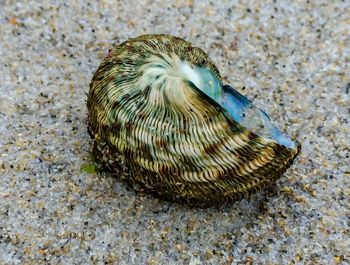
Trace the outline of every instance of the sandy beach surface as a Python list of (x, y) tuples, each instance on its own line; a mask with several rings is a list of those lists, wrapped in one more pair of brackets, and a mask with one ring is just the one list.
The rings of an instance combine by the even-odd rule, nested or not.
[[(196, 1), (188, 0), (166, 1), (110, 1), (14, 1), (0, 0), (0, 264), (288, 264), (349, 264), (350, 238), (350, 1)], [(268, 112), (277, 126), (290, 135), (295, 135), (302, 144), (302, 152), (294, 164), (271, 190), (229, 205), (202, 209), (166, 202), (136, 191), (109, 174), (89, 171), (91, 142), (86, 129), (86, 95), (92, 75), (111, 46), (133, 37), (147, 33), (167, 33), (181, 37), (206, 51), (218, 67), (224, 80)]]

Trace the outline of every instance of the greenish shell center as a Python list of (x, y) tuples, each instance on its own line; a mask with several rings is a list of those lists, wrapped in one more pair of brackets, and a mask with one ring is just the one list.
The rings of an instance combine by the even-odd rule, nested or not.
[(280, 131), (271, 121), (268, 115), (261, 109), (253, 105), (251, 101), (230, 86), (226, 85), (222, 86), (220, 80), (211, 71), (206, 68), (191, 65), (185, 61), (182, 61), (180, 68), (181, 73), (187, 80), (191, 82), (200, 90), (215, 101), (221, 106), (230, 114), (232, 118), (242, 126), (253, 132), (268, 141), (274, 141), (288, 148), (295, 148), (297, 144)]

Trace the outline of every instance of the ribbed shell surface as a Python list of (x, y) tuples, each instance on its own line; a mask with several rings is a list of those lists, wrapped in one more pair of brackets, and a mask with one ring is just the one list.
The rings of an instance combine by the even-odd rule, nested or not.
[(116, 174), (127, 174), (128, 181), (139, 185), (145, 189), (165, 198), (203, 205), (240, 198), (269, 185), (284, 173), (300, 150), (300, 144), (293, 150), (262, 138), (249, 131), (233, 120), (226, 111), (198, 89), (182, 75), (179, 66), (183, 60), (193, 65), (207, 68), (221, 80), (218, 70), (202, 50), (179, 38), (167, 35), (144, 35), (127, 41), (112, 48), (100, 65), (91, 82), (87, 103), (89, 114), (89, 129), (97, 147), (99, 158), (111, 165)]

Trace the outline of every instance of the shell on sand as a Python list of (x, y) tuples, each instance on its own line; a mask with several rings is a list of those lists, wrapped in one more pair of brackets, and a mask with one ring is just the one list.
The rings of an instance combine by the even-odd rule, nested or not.
[[(203, 51), (182, 39), (168, 35), (144, 35), (127, 41), (113, 47), (101, 63), (91, 82), (87, 100), (89, 127), (99, 159), (109, 165), (117, 176), (122, 175), (131, 183), (164, 198), (200, 205), (206, 205), (238, 199), (269, 186), (286, 171), (302, 148), (298, 142), (285, 145), (245, 125), (252, 123), (239, 117), (235, 118), (235, 110), (229, 111), (228, 103), (223, 103), (226, 91), (230, 95), (236, 95), (234, 106), (245, 106), (246, 99), (231, 87), (223, 86), (218, 69)], [(275, 136), (275, 127), (268, 132)], [(257, 114), (261, 110), (254, 110)], [(263, 122), (268, 119), (263, 117)]]

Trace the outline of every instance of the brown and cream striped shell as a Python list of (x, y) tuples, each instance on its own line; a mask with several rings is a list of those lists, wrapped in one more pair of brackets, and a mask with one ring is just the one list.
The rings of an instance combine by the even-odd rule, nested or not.
[(116, 175), (126, 178), (129, 182), (135, 184), (164, 198), (201, 205), (205, 205), (237, 199), (268, 186), (283, 174), (300, 151), (300, 144), (283, 137), (270, 123), (267, 115), (252, 105), (250, 101), (229, 86), (223, 86), (218, 69), (202, 50), (179, 38), (167, 35), (144, 35), (127, 41), (112, 48), (101, 63), (91, 82), (87, 102), (89, 117), (89, 130), (95, 144), (94, 153), (114, 171)]

